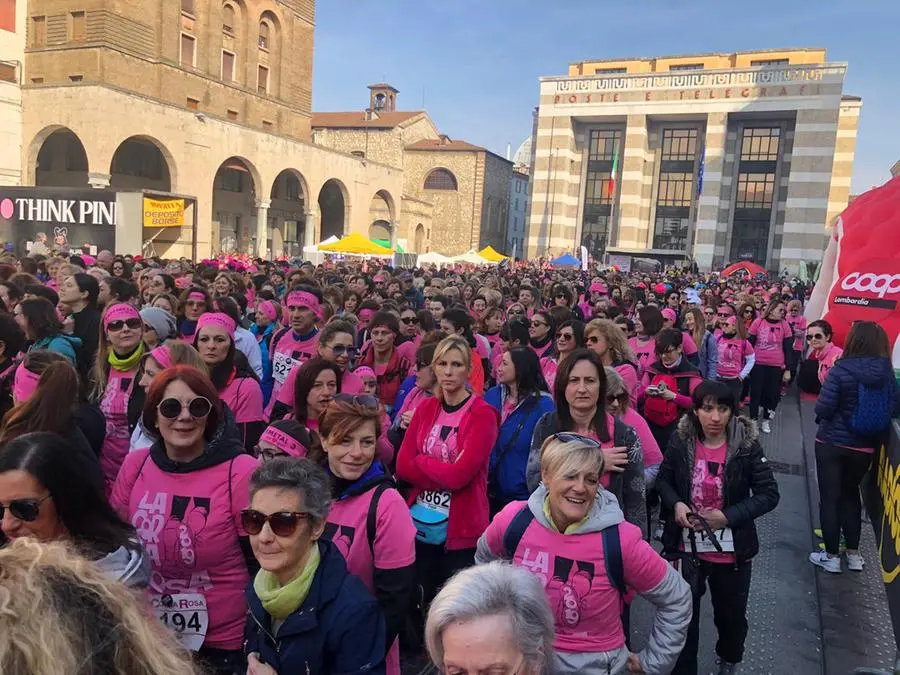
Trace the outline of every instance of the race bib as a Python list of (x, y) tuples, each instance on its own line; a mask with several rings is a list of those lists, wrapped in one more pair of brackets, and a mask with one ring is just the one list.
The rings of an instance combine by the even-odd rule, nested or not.
[[(734, 553), (734, 548), (733, 533), (731, 527), (726, 527), (719, 530), (715, 530), (714, 533), (724, 553)], [(694, 532), (696, 553), (717, 553), (719, 552), (711, 541), (703, 531)], [(684, 528), (683, 533), (684, 550), (688, 552), (693, 552), (690, 536), (690, 530)]]
[(442, 491), (424, 491), (416, 498), (416, 503), (422, 507), (448, 518), (451, 498), (451, 493)]
[(293, 368), (296, 362), (287, 354), (280, 352), (276, 352), (273, 361), (273, 378), (279, 385), (283, 385), (289, 374)]
[(167, 595), (154, 594), (150, 597), (158, 619), (171, 630), (187, 649), (191, 651), (198, 651), (202, 646), (208, 630), (209, 621), (207, 603), (204, 595), (197, 593), (184, 593)]

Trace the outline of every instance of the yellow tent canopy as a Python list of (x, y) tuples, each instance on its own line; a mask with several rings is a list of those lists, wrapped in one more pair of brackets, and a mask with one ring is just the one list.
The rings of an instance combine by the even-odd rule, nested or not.
[(318, 247), (320, 251), (335, 253), (358, 255), (375, 255), (390, 256), (394, 252), (389, 248), (381, 246), (371, 241), (359, 233), (351, 233), (338, 241), (328, 244), (323, 244)]
[(491, 262), (495, 262), (500, 263), (508, 258), (495, 250), (492, 246), (488, 245), (485, 248), (478, 252), (478, 255), (487, 260)]

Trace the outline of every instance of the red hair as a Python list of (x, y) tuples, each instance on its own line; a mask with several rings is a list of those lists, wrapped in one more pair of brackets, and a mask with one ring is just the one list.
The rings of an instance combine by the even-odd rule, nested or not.
[(173, 382), (181, 381), (198, 396), (206, 397), (212, 405), (211, 410), (206, 420), (205, 437), (208, 441), (215, 432), (224, 416), (224, 409), (217, 390), (208, 375), (191, 366), (183, 365), (177, 365), (159, 372), (153, 379), (147, 393), (142, 416), (144, 427), (154, 433), (158, 432), (158, 407), (164, 397), (166, 388)]

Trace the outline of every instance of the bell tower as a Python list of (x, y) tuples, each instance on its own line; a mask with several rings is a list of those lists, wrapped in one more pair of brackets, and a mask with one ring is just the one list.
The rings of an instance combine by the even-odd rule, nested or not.
[(370, 93), (370, 109), (377, 114), (396, 111), (396, 101), (398, 90), (386, 83), (381, 83), (368, 86)]

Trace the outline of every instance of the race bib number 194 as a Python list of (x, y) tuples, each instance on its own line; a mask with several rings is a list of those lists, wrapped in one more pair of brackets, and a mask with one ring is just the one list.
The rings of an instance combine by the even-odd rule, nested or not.
[(201, 648), (207, 634), (209, 621), (207, 604), (204, 595), (197, 593), (186, 593), (182, 594), (160, 595), (152, 595), (152, 603), (158, 619), (171, 630), (188, 650), (197, 651)]

